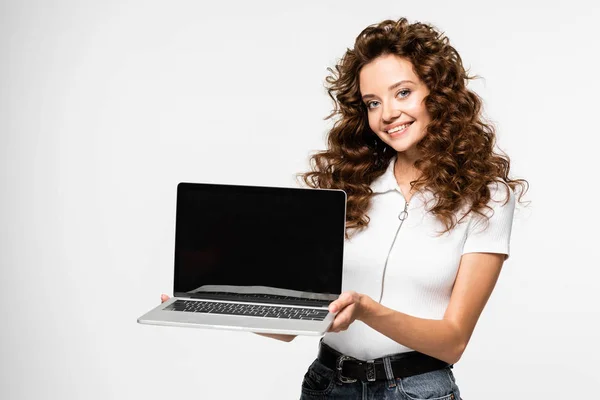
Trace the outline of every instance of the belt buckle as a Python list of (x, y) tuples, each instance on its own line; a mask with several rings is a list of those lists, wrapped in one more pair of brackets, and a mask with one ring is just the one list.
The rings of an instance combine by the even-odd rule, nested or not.
[(341, 355), (337, 360), (336, 366), (338, 379), (343, 383), (353, 383), (357, 381), (357, 379), (354, 379), (348, 378), (342, 375), (342, 370), (343, 362), (347, 360), (353, 360), (354, 358), (345, 355)]
[(374, 363), (374, 360), (368, 360), (366, 364), (367, 365), (367, 369), (366, 373), (367, 381), (372, 382), (374, 382), (376, 379), (376, 375)]

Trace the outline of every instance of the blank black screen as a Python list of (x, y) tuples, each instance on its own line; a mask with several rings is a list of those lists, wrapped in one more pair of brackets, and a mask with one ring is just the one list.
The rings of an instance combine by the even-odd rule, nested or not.
[(189, 292), (206, 285), (261, 286), (315, 293), (340, 294), (343, 260), (346, 196), (342, 190), (300, 189), (189, 183), (179, 183), (177, 196), (174, 292)]

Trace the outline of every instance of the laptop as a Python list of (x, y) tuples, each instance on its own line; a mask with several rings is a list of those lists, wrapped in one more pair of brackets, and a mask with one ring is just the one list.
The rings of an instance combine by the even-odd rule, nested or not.
[(323, 335), (332, 323), (335, 315), (328, 311), (328, 305), (341, 294), (346, 208), (346, 194), (343, 190), (249, 186), (184, 182), (177, 185), (177, 195), (173, 297), (137, 319), (142, 324), (235, 330), (280, 334), (305, 335)]

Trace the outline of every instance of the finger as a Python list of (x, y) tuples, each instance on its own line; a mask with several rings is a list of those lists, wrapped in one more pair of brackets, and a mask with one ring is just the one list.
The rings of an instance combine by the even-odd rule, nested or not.
[(330, 331), (335, 333), (343, 331), (347, 329), (349, 325), (344, 321), (339, 321), (341, 322), (334, 322), (330, 328)]
[(353, 303), (353, 296), (351, 292), (345, 292), (340, 295), (338, 299), (333, 302), (329, 305), (329, 311), (334, 313), (339, 311), (340, 310)]
[(165, 294), (161, 294), (161, 303), (163, 303), (167, 301), (167, 299), (168, 301), (170, 297), (169, 296)]
[(343, 309), (345, 303), (344, 301), (346, 297), (344, 292), (336, 300), (331, 303), (330, 304), (328, 308), (330, 312), (334, 313), (339, 311), (339, 310)]
[(341, 331), (341, 328), (342, 326), (340, 321), (335, 321), (334, 319), (334, 321), (330, 327), (328, 331), (336, 333)]
[(352, 306), (343, 309), (339, 314), (337, 314), (331, 326), (330, 330), (336, 332), (348, 329), (349, 326), (353, 320), (352, 316), (353, 314)]

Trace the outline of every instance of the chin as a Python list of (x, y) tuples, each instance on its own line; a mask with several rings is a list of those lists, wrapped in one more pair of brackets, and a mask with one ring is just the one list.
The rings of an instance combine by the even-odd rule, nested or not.
[(387, 137), (385, 143), (392, 148), (397, 152), (403, 152), (416, 149), (418, 142), (424, 138), (422, 137), (418, 137), (404, 136), (406, 137), (391, 138)]
[(389, 146), (397, 152), (403, 152), (408, 150), (413, 147), (414, 147), (414, 144), (411, 143), (407, 144), (401, 143), (397, 143), (391, 142), (393, 143), (387, 143)]

